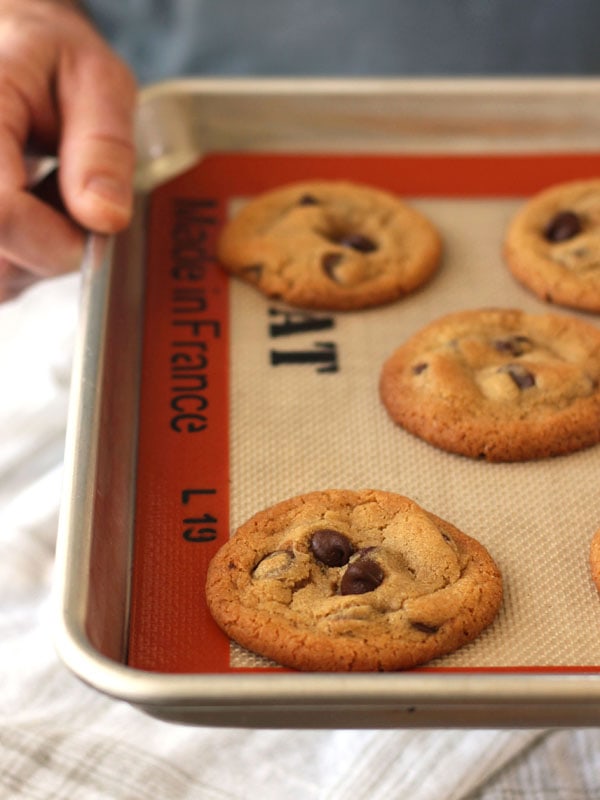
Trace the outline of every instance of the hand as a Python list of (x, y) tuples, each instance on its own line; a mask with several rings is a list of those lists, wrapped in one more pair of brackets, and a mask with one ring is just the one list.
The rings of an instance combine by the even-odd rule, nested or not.
[[(72, 0), (0, 0), (0, 301), (18, 288), (24, 273), (41, 277), (64, 273), (80, 265), (86, 229), (102, 233), (113, 233), (126, 226), (130, 218), (134, 161), (133, 127), (136, 87), (132, 73), (111, 50)], [(57, 152), (59, 159), (58, 189), (70, 219), (26, 190), (27, 178), (24, 158), (25, 150), (33, 142), (45, 152)]]

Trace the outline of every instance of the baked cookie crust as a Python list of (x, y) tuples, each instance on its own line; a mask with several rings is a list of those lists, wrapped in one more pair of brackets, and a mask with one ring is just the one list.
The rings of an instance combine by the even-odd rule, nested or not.
[(482, 309), (450, 314), (433, 322), (415, 334), (392, 354), (381, 369), (380, 393), (383, 404), (394, 421), (410, 432), (443, 450), (489, 461), (523, 461), (570, 453), (600, 442), (600, 330), (591, 324), (569, 316), (556, 314), (534, 315), (511, 309)]
[(408, 669), (455, 650), (476, 638), (495, 618), (502, 602), (502, 578), (497, 566), (483, 545), (402, 495), (374, 490), (327, 490), (293, 497), (254, 515), (213, 557), (207, 575), (206, 594), (210, 612), (225, 633), (244, 647), (293, 669), (316, 671), (382, 671)]
[(590, 543), (589, 562), (592, 579), (599, 592), (600, 592), (600, 529), (598, 529), (593, 536)]
[(507, 230), (504, 243), (504, 255), (509, 268), (518, 281), (546, 302), (593, 312), (600, 312), (600, 178), (565, 183), (554, 186), (532, 197), (515, 216)]
[(441, 238), (436, 228), (425, 216), (392, 194), (379, 189), (350, 182), (315, 180), (288, 185), (259, 195), (243, 207), (224, 227), (218, 243), (218, 260), (227, 271), (254, 286), (269, 298), (280, 299), (294, 306), (326, 310), (352, 310), (389, 303), (415, 290), (427, 281), (438, 268), (442, 252)]

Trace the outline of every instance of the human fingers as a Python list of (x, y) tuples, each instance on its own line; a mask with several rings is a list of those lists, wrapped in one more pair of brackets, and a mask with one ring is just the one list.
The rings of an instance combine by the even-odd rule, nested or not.
[(11, 189), (0, 189), (0, 255), (3, 260), (24, 268), (41, 277), (62, 273), (76, 269), (81, 262), (85, 238), (83, 230), (64, 214), (25, 189), (16, 191)]
[(76, 268), (81, 261), (85, 236), (80, 224), (69, 219), (55, 207), (28, 190), (28, 175), (25, 166), (24, 151), (30, 139), (48, 143), (53, 146), (59, 137), (61, 124), (55, 96), (56, 75), (64, 53), (75, 52), (97, 36), (87, 21), (65, 3), (22, 0), (16, 4), (10, 0), (0, 0), (0, 294), (6, 295), (23, 287), (24, 283), (21, 266), (40, 276), (60, 273)]
[(30, 272), (21, 268), (6, 260), (0, 257), (0, 303), (13, 299), (39, 279)]
[(66, 206), (73, 217), (85, 227), (98, 232), (112, 233), (125, 226), (130, 219), (132, 206), (132, 188), (135, 159), (134, 136), (133, 132), (136, 94), (135, 80), (127, 68), (99, 39), (94, 47), (65, 54), (59, 67), (58, 82), (58, 104), (62, 122), (62, 134), (59, 149), (61, 166), (60, 179), (61, 190)]
[(77, 268), (81, 261), (85, 236), (81, 227), (66, 215), (56, 186), (52, 187), (52, 179), (48, 178), (32, 190), (28, 185), (28, 177), (23, 151), (30, 126), (23, 110), (25, 96), (20, 88), (10, 84), (0, 62), (0, 258), (4, 264), (13, 264), (15, 269), (5, 267), (0, 272), (1, 294), (11, 294), (16, 283), (22, 284), (17, 267), (25, 268), (41, 277), (66, 272)]

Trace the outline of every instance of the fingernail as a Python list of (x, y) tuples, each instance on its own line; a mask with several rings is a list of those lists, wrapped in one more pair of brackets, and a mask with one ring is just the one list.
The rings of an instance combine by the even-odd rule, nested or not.
[(131, 205), (131, 189), (130, 185), (114, 177), (105, 175), (98, 175), (92, 177), (85, 186), (86, 190), (96, 195), (104, 201), (109, 203), (117, 209), (124, 212), (128, 213)]

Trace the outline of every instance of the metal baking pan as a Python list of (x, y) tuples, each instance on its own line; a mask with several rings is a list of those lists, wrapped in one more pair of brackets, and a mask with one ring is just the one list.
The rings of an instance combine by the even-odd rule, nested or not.
[[(503, 224), (524, 197), (549, 182), (599, 173), (600, 80), (202, 80), (191, 79), (154, 85), (141, 92), (138, 119), (137, 205), (131, 229), (114, 239), (91, 237), (83, 268), (80, 332), (75, 356), (55, 585), (57, 650), (65, 665), (90, 686), (161, 719), (194, 724), (285, 728), (594, 726), (600, 724), (600, 604), (587, 570), (587, 546), (600, 521), (599, 449), (531, 464), (490, 465), (439, 452), (394, 427), (375, 400), (353, 406), (358, 372), (372, 366), (409, 332), (440, 313), (469, 305), (517, 305), (529, 311), (547, 310), (503, 270), (498, 245)], [(485, 543), (499, 562), (507, 585), (502, 619), (471, 646), (419, 670), (390, 674), (297, 674), (240, 653), (210, 627), (202, 600), (202, 573), (211, 550), (252, 513), (287, 496), (316, 488), (357, 488), (369, 486), (403, 492)], [(294, 321), (291, 310), (262, 298), (252, 288), (224, 278), (210, 254), (215, 219), (252, 193), (292, 178), (353, 177), (389, 187), (424, 209), (440, 226), (448, 249), (440, 273), (423, 290), (382, 310), (319, 317), (320, 334), (291, 341), (274, 337)], [(248, 413), (257, 399), (249, 390), (267, 363), (262, 389), (266, 412), (259, 421)], [(207, 383), (191, 350), (191, 340), (212, 362)], [(185, 391), (185, 365), (197, 365), (195, 391)], [(175, 435), (208, 427), (215, 440)], [(180, 219), (173, 210), (193, 207), (200, 216)], [(303, 412), (309, 416), (298, 429), (303, 445), (291, 437)], [(314, 396), (317, 385), (318, 406), (311, 410), (305, 399)], [(193, 285), (168, 282), (182, 273)], [(324, 431), (313, 421), (326, 417)], [(376, 367), (366, 380), (376, 384)], [(166, 489), (175, 486), (176, 503)]]

